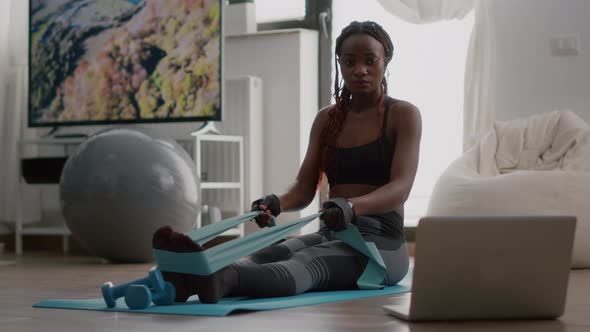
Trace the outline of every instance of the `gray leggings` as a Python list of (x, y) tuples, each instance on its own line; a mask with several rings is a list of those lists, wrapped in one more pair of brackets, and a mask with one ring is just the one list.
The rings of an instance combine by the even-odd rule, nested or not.
[[(365, 256), (341, 241), (333, 239), (326, 230), (322, 229), (318, 232), (289, 239), (261, 250), (248, 257), (242, 259), (231, 265), (238, 271), (238, 284), (229, 295), (234, 296), (261, 297), (273, 297), (294, 295), (309, 291), (358, 289), (356, 282), (364, 270), (368, 260)], [(394, 285), (401, 281), (408, 271), (409, 261), (406, 245), (402, 233), (397, 236), (392, 236), (381, 231), (381, 221), (367, 216), (358, 216), (356, 223), (366, 242), (374, 242), (380, 253), (388, 270), (384, 283), (388, 286)]]

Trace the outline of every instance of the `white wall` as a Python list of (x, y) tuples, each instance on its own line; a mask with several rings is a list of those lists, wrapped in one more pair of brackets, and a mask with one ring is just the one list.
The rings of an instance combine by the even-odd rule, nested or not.
[[(558, 109), (572, 109), (590, 123), (590, 1), (584, 0), (499, 0), (490, 2), (493, 31), (496, 39), (493, 83), (496, 118), (500, 120), (507, 120)], [(549, 44), (550, 36), (579, 32), (581, 48), (579, 56), (551, 56)]]
[[(241, 34), (226, 36), (225, 53), (233, 55), (225, 57), (224, 66), (227, 76), (253, 75), (263, 79), (263, 126), (264, 130), (263, 147), (263, 189), (265, 193), (283, 193), (294, 180), (304, 157), (308, 142), (311, 125), (318, 109), (318, 50), (318, 36), (317, 31), (300, 29), (266, 31), (250, 34)], [(279, 221), (293, 220), (317, 212), (319, 206), (316, 201), (306, 210), (295, 213), (284, 213), (279, 217)], [(310, 225), (311, 230), (316, 225)]]

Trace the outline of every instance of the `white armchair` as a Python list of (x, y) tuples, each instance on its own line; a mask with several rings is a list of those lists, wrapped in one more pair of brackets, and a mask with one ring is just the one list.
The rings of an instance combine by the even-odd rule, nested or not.
[(473, 147), (452, 163), (439, 178), (434, 188), (427, 212), (429, 215), (577, 215), (577, 226), (573, 253), (572, 268), (590, 268), (590, 126), (571, 111), (555, 111), (553, 112), (506, 122), (495, 122), (494, 128)]

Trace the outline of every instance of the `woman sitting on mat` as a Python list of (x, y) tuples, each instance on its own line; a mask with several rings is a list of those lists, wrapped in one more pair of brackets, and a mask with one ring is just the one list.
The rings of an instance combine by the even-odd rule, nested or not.
[[(376, 22), (353, 22), (342, 30), (335, 47), (336, 68), (340, 67), (344, 85), (341, 87), (337, 68), (334, 95), (336, 103), (319, 111), (312, 126), (307, 153), (294, 184), (282, 195), (268, 195), (252, 203), (252, 211), (264, 211), (255, 219), (258, 225), (265, 228), (271, 215), (277, 216), (283, 211), (293, 211), (306, 207), (314, 199), (320, 180), (325, 176), (329, 184), (329, 199), (323, 203), (321, 218), (325, 225), (318, 232), (289, 239), (261, 250), (208, 276), (163, 272), (164, 278), (174, 284), (176, 291), (176, 301), (183, 302), (196, 293), (202, 303), (216, 303), (223, 296), (271, 297), (294, 295), (309, 291), (357, 289), (357, 282), (367, 263), (367, 257), (340, 241), (332, 238), (330, 232), (344, 229), (350, 223), (355, 224), (365, 241), (375, 243), (389, 272), (382, 284), (389, 286), (397, 283), (407, 274), (409, 260), (403, 232), (403, 205), (409, 195), (417, 170), (421, 132), (421, 117), (417, 108), (410, 103), (387, 96), (386, 68), (393, 56), (393, 45), (387, 32)], [(202, 251), (202, 247), (183, 234), (175, 232), (169, 227), (163, 227), (154, 234), (153, 248), (179, 252)]]

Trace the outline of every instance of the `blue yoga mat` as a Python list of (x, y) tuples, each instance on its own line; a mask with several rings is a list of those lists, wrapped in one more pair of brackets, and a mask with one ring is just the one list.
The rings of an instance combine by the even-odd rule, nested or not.
[(295, 307), (350, 300), (378, 296), (400, 294), (410, 291), (411, 272), (398, 285), (376, 290), (359, 290), (316, 292), (311, 292), (289, 297), (256, 299), (240, 298), (225, 298), (216, 304), (203, 304), (197, 301), (192, 301), (166, 306), (152, 306), (142, 310), (131, 310), (126, 306), (123, 298), (118, 300), (115, 308), (108, 308), (102, 298), (77, 300), (73, 299), (62, 299), (44, 300), (32, 306), (38, 308), (50, 308), (104, 311), (142, 313), (211, 316), (225, 316), (235, 311), (251, 311), (281, 309)]

